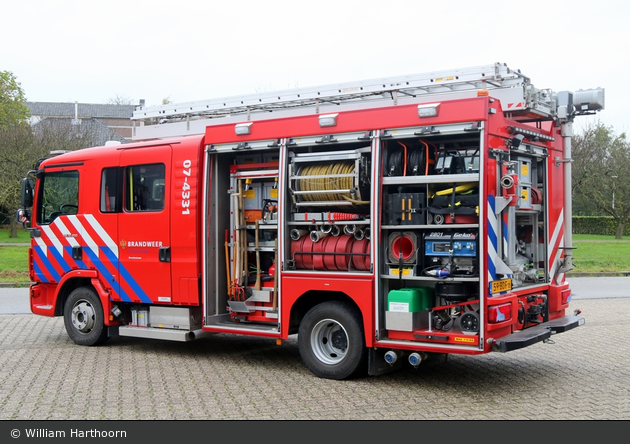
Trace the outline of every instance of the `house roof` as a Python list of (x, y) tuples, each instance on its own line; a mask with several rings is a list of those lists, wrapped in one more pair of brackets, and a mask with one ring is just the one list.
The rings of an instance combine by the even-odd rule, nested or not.
[(138, 105), (91, 104), (80, 103), (44, 102), (28, 102), (27, 100), (26, 105), (30, 110), (32, 116), (59, 117), (75, 117), (75, 105), (78, 118), (124, 118), (129, 119), (133, 116), (133, 112)]

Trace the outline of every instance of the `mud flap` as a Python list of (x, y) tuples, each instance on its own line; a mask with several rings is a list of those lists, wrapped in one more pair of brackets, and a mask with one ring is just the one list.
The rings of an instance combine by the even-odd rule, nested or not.
[(370, 348), (368, 350), (368, 375), (373, 376), (378, 376), (394, 371), (401, 369), (403, 365), (404, 359), (398, 359), (394, 364), (390, 364), (386, 362), (385, 357), (386, 349), (380, 348), (376, 349)]
[(533, 327), (513, 333), (493, 342), (493, 351), (506, 352), (526, 347), (536, 343), (550, 338), (552, 334), (556, 334), (565, 332), (577, 327), (583, 325), (585, 321), (583, 317), (575, 316), (566, 316), (545, 322)]

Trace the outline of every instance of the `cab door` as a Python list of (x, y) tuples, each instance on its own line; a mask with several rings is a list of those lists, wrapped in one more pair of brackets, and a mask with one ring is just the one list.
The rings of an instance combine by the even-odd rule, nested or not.
[(171, 290), (170, 219), (169, 199), (169, 183), (171, 179), (171, 161), (172, 149), (170, 145), (148, 147), (123, 150), (121, 157), (121, 165), (123, 177), (122, 190), (122, 208), (119, 214), (119, 257), (120, 291), (123, 300), (135, 302), (169, 304), (172, 300)]

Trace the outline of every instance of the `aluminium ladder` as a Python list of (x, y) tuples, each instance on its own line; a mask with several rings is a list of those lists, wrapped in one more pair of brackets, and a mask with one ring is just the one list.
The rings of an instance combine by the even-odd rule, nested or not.
[(215, 123), (247, 122), (273, 117), (287, 117), (299, 115), (335, 112), (353, 109), (372, 108), (430, 101), (470, 97), (476, 96), (479, 90), (487, 90), (490, 96), (501, 101), (504, 112), (515, 120), (552, 120), (556, 113), (553, 91), (534, 88), (529, 78), (503, 64), (496, 63), (490, 65), (384, 78), (311, 87), (307, 87), (174, 104), (137, 108), (132, 117), (134, 125), (132, 140), (158, 139), (203, 133), (212, 119), (219, 119)]

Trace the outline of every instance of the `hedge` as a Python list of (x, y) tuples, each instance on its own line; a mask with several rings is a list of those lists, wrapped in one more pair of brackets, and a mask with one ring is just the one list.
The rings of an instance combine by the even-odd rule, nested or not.
[[(600, 235), (615, 236), (617, 228), (617, 223), (611, 216), (572, 216), (573, 226), (573, 233), (578, 234), (593, 234)], [(625, 224), (623, 236), (630, 236), (630, 224)]]

